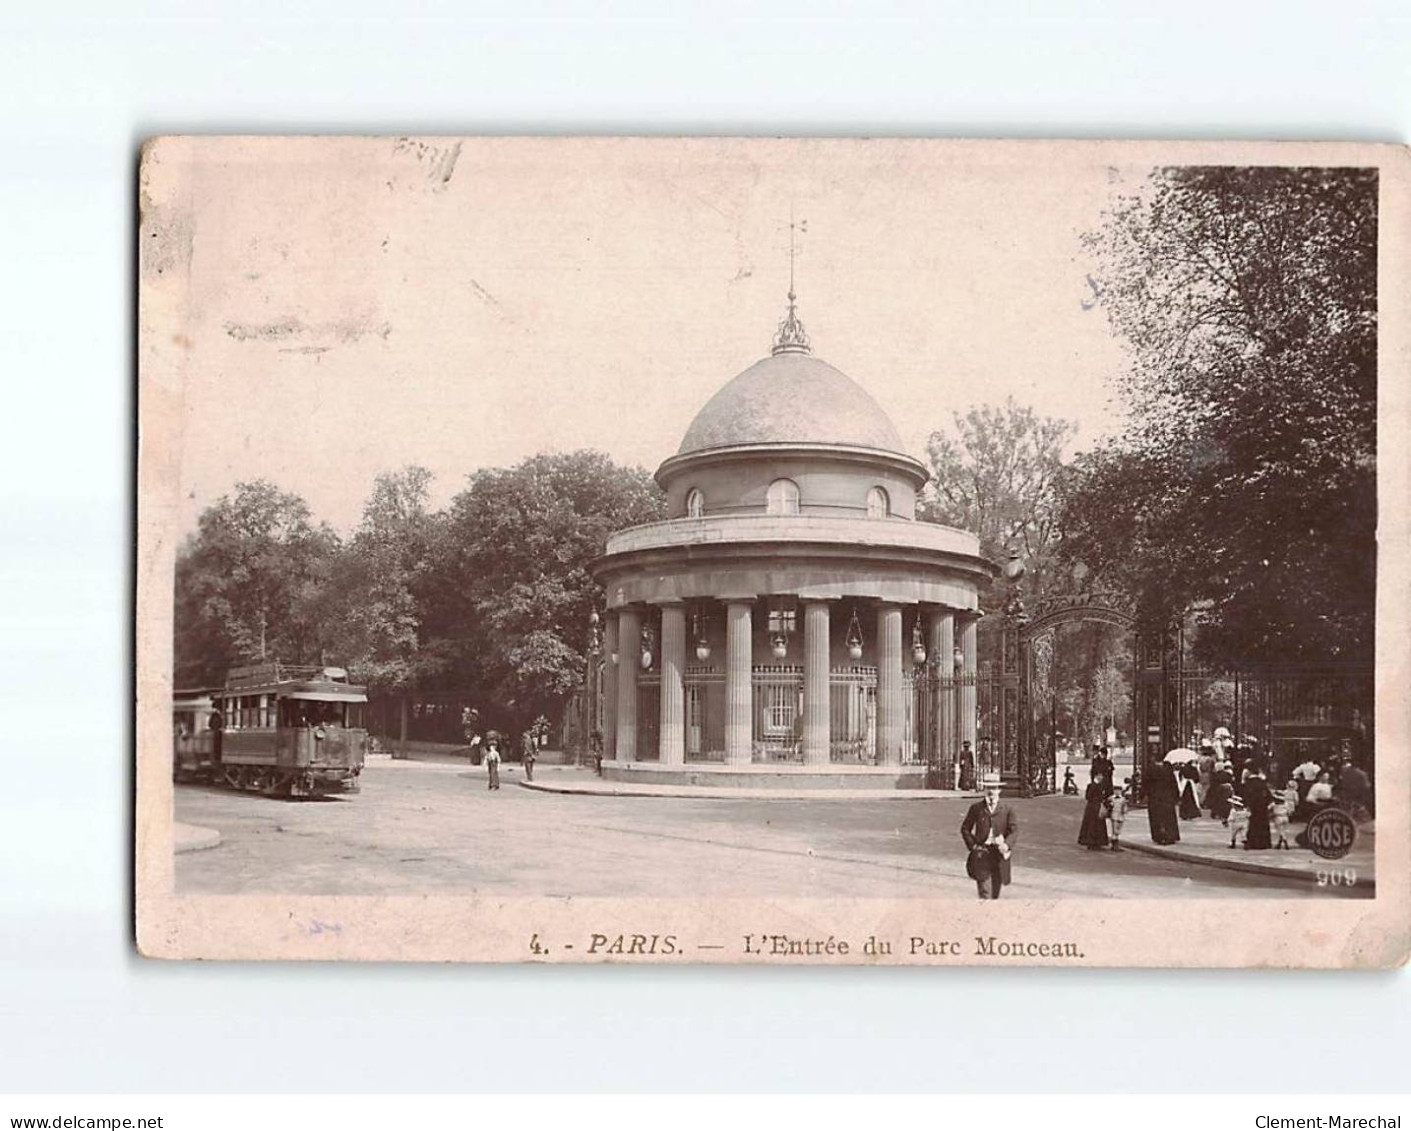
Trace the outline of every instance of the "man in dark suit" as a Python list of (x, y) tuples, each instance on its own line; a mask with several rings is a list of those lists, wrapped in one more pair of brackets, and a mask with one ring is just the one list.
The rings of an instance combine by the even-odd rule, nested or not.
[(967, 872), (976, 881), (979, 899), (999, 899), (1003, 885), (1011, 883), (1011, 856), (1017, 839), (1018, 822), (1012, 808), (1000, 801), (1000, 776), (995, 773), (986, 773), (981, 782), (985, 797), (970, 806), (961, 825), (961, 835), (968, 851)]

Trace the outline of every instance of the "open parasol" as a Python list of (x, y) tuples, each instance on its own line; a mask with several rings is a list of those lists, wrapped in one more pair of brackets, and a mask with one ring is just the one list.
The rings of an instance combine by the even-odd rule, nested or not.
[(1168, 752), (1165, 756), (1163, 760), (1168, 763), (1182, 764), (1197, 760), (1199, 756), (1196, 752), (1188, 748), (1177, 748)]

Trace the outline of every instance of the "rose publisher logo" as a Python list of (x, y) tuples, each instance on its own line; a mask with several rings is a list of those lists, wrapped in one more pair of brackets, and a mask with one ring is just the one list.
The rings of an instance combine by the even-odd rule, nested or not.
[(1319, 856), (1326, 859), (1340, 859), (1350, 852), (1356, 840), (1357, 829), (1352, 817), (1341, 809), (1331, 808), (1322, 811), (1314, 815), (1307, 826), (1306, 835), (1309, 846)]

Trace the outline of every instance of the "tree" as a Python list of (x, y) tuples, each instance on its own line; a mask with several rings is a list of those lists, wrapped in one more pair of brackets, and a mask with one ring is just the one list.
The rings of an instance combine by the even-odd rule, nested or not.
[(979, 534), (981, 554), (1002, 562), (1011, 550), (1019, 552), (1029, 568), (1024, 582), (1027, 593), (1040, 594), (1049, 583), (1049, 567), (1058, 535), (1056, 481), (1061, 470), (1063, 449), (1077, 431), (1074, 422), (1040, 416), (1030, 407), (1017, 405), (1011, 397), (1001, 406), (972, 406), (964, 416), (954, 414), (952, 435), (933, 431), (926, 445), (932, 478), (918, 506), (919, 519), (956, 526)]
[(222, 683), (229, 667), (268, 658), (291, 663), (320, 662), (329, 625), (319, 612), (320, 593), (328, 581), (339, 540), (326, 525), (313, 525), (306, 502), (264, 480), (238, 483), (233, 496), (224, 496), (200, 515), (197, 532), (179, 552), (176, 568), (175, 621), (175, 676), (178, 686)]
[(355, 677), (375, 691), (404, 695), (441, 669), (445, 657), (423, 647), (424, 604), (419, 591), (425, 580), (440, 519), (426, 509), (432, 475), (425, 467), (411, 466), (378, 476), (364, 510), (361, 525), (339, 558), (334, 572), (337, 607), (330, 610), (330, 619), (338, 624), (337, 651)]
[(1156, 170), (1142, 191), (1119, 202), (1085, 242), (1097, 260), (1101, 301), (1114, 329), (1128, 345), (1133, 364), (1118, 383), (1132, 414), (1124, 435), (1080, 460), (1063, 488), (1064, 554), (1089, 565), (1132, 595), (1147, 628), (1167, 625), (1197, 610), (1199, 650), (1210, 662), (1371, 656), (1375, 588), (1376, 272), (1376, 171), (1355, 169), (1190, 167)]
[(427, 582), (433, 622), (454, 662), (457, 678), (491, 697), (490, 709), (512, 726), (521, 727), (540, 714), (552, 716), (583, 680), (588, 615), (601, 601), (589, 568), (614, 530), (664, 517), (664, 499), (649, 474), (638, 468), (622, 468), (595, 450), (562, 454), (539, 454), (513, 467), (479, 470), (453, 501), (438, 543), (434, 577)]

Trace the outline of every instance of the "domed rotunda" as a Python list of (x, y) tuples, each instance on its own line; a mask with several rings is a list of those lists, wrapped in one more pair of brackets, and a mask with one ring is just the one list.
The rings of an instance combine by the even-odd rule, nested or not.
[(676, 452), (655, 473), (668, 501), (668, 519), (614, 533), (593, 570), (607, 597), (601, 712), (605, 777), (666, 783), (759, 786), (922, 787), (928, 762), (946, 786), (961, 742), (975, 740), (974, 664), (978, 595), (995, 574), (971, 532), (915, 521), (917, 496), (929, 477), (923, 465), (905, 452), (893, 422), (860, 385), (813, 354), (792, 293), (770, 353), (723, 386), (696, 415)]

